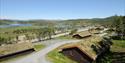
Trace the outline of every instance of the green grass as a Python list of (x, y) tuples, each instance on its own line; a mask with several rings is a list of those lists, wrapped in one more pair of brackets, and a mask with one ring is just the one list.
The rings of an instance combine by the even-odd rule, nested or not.
[(117, 51), (121, 52), (125, 52), (125, 40), (112, 40), (113, 44), (111, 48), (112, 49), (110, 50), (116, 52), (114, 51), (118, 52)]
[(46, 45), (39, 44), (38, 45), (34, 45), (35, 52), (36, 51), (38, 51), (44, 48), (45, 46)]
[(59, 53), (57, 49), (55, 50), (54, 50), (48, 53), (47, 55), (47, 59), (48, 59), (54, 63), (78, 63), (68, 58), (61, 53)]
[(122, 47), (125, 48), (125, 40), (113, 40), (114, 46)]
[(67, 35), (69, 36), (64, 36), (56, 37), (59, 39), (75, 39), (71, 37), (73, 36)]

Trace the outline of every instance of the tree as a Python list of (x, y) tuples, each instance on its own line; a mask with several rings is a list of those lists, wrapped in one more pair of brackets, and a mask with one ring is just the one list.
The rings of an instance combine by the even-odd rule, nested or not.
[(5, 43), (5, 39), (2, 37), (0, 37), (0, 45), (4, 44)]
[(52, 35), (56, 32), (55, 31), (53, 27), (47, 27), (45, 32), (47, 35), (48, 39), (52, 39)]
[(125, 35), (125, 16), (116, 16), (118, 15), (114, 16), (114, 20), (112, 24), (112, 25), (115, 29), (115, 31), (119, 37), (121, 37), (122, 40)]
[(75, 29), (71, 30), (72, 31), (68, 34), (71, 35), (72, 35), (77, 32), (77, 29)]
[(9, 36), (4, 35), (6, 36), (1, 35), (0, 38), (0, 45), (5, 44), (12, 44), (13, 40), (12, 42), (13, 37)]

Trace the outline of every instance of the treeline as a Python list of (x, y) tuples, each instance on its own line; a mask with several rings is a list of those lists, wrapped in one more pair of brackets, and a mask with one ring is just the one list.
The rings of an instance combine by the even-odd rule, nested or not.
[(10, 28), (12, 27), (6, 28), (0, 28), (0, 44), (9, 43), (13, 43), (17, 41), (17, 37), (21, 35), (26, 35), (27, 39), (28, 40), (35, 39), (33, 38), (38, 38), (40, 41), (42, 37), (43, 38), (48, 37), (46, 38), (51, 39), (51, 36), (55, 34), (55, 31), (64, 31), (65, 33), (65, 30), (73, 29), (77, 29), (81, 27), (96, 25), (98, 24), (106, 27), (110, 27), (113, 30), (121, 37), (121, 36), (124, 37), (125, 35), (125, 16), (120, 16), (114, 15), (116, 16), (111, 16), (106, 18), (102, 18), (86, 19), (77, 19), (63, 20), (59, 21), (55, 20), (51, 21), (52, 20), (39, 20), (35, 21), (37, 20), (23, 21), (19, 21), (9, 20), (11, 21), (7, 20), (0, 20), (0, 24), (8, 24), (16, 22), (18, 23), (25, 24), (33, 24), (33, 26), (29, 27), (20, 27)]
[(116, 33), (125, 35), (125, 16), (113, 16), (113, 20), (111, 26), (113, 28), (115, 28)]
[(0, 20), (0, 25), (7, 25), (15, 22), (11, 20)]
[[(26, 36), (26, 40), (29, 40), (38, 39), (39, 42), (41, 39), (42, 37), (42, 39), (46, 38), (47, 39), (51, 39), (52, 37), (52, 35), (54, 35), (56, 30), (58, 30), (56, 28), (52, 27), (43, 27), (45, 28), (39, 27), (17, 27), (19, 28), (10, 29), (5, 31), (1, 31), (0, 34), (0, 45), (4, 44), (8, 44), (17, 43), (18, 41), (18, 37), (24, 35)], [(2, 28), (1, 30), (3, 30)]]

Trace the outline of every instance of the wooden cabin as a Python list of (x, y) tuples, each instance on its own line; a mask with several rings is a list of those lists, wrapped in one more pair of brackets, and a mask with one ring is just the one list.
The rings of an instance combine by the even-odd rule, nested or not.
[(18, 53), (28, 51), (32, 51), (30, 50), (34, 51), (34, 50), (33, 46), (31, 42), (20, 42), (22, 43), (9, 44), (4, 46), (0, 46), (0, 58), (2, 58), (6, 57), (10, 55), (13, 55)]
[(100, 34), (100, 31), (99, 30), (95, 30), (95, 29), (90, 32), (93, 34)]
[(80, 48), (73, 46), (75, 47), (67, 48), (63, 49), (61, 53), (62, 53), (69, 58), (78, 62), (79, 63), (90, 63), (94, 60), (90, 57), (88, 56), (90, 55), (88, 55), (83, 51), (80, 50)]
[(84, 32), (80, 32), (73, 34), (73, 36), (71, 37), (79, 39), (90, 37), (92, 35), (87, 31), (82, 31)]
[[(111, 44), (110, 43), (109, 41), (108, 43), (108, 39), (106, 43), (105, 42), (103, 43), (104, 46), (100, 45), (100, 42), (103, 42), (102, 40), (105, 40), (103, 38), (99, 37), (91, 37), (87, 39), (84, 39), (83, 41), (76, 43), (72, 43), (64, 45), (60, 47), (60, 52), (69, 58), (78, 62), (79, 63), (91, 63), (97, 60), (95, 59), (100, 55), (102, 55), (100, 54), (108, 50), (109, 49)], [(109, 45), (106, 45), (107, 44)], [(105, 45), (104, 44), (105, 43)]]

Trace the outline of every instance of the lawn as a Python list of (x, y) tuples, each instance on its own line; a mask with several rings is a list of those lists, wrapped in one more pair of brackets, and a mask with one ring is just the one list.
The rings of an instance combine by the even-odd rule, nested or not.
[(117, 51), (121, 52), (125, 52), (125, 40), (112, 40), (113, 44), (111, 48), (111, 51), (115, 52), (119, 52)]
[(73, 36), (68, 35), (66, 36), (61, 36), (56, 38), (59, 39), (76, 39), (71, 37)]
[(61, 53), (59, 53), (57, 49), (56, 49), (52, 51), (47, 54), (47, 59), (53, 62), (54, 63), (78, 63), (68, 58)]
[(45, 47), (45, 45), (39, 44), (35, 45), (34, 46), (35, 51), (39, 51)]

